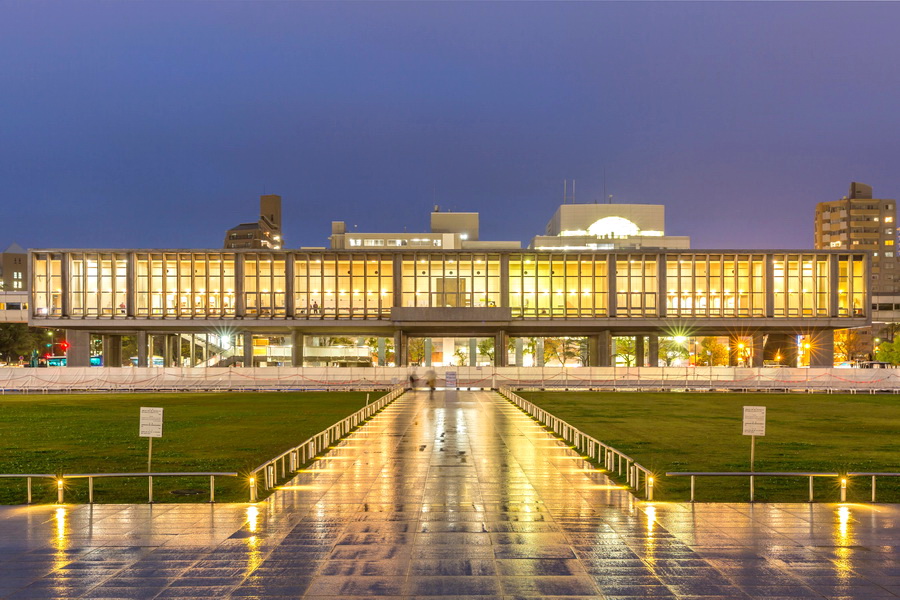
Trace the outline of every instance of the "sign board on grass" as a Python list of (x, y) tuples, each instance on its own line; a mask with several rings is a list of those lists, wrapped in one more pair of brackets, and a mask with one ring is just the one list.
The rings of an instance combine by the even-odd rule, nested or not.
[(743, 435), (758, 436), (765, 436), (766, 418), (766, 406), (743, 406)]
[(140, 437), (162, 438), (163, 416), (163, 408), (140, 407)]

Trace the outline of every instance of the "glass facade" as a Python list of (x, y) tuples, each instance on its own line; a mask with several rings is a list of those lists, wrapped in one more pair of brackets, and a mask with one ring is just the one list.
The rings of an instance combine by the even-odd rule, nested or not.
[(683, 252), (665, 253), (566, 253), (532, 252), (482, 253), (443, 251), (370, 252), (96, 251), (37, 251), (32, 252), (32, 318), (44, 318), (243, 319), (266, 320), (390, 320), (392, 307), (450, 308), (507, 307), (512, 320), (707, 318), (865, 318), (868, 298), (866, 254), (846, 252), (752, 253)]

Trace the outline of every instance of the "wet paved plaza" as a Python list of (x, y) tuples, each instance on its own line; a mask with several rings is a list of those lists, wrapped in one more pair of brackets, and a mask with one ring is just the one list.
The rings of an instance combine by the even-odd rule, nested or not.
[(233, 504), (49, 506), (0, 508), (0, 598), (185, 599), (411, 598), (548, 599), (843, 599), (876, 600), (900, 597), (900, 505), (767, 504), (680, 504), (639, 502), (591, 469), (576, 454), (496, 394), (485, 392), (437, 392), (433, 400), (422, 392), (403, 396), (269, 499), (254, 506)]

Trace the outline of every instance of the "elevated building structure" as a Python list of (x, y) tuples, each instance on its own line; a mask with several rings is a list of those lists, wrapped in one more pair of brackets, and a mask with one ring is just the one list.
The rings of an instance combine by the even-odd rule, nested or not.
[(266, 249), (281, 249), (284, 245), (282, 230), (281, 207), (281, 195), (260, 195), (260, 216), (258, 222), (242, 223), (228, 230), (225, 235), (224, 248), (229, 249), (247, 248)]
[(545, 234), (534, 237), (528, 248), (537, 250), (572, 251), (585, 250), (600, 251), (662, 249), (690, 249), (690, 238), (686, 236), (666, 236), (664, 222), (664, 205), (636, 204), (562, 204), (547, 224)]

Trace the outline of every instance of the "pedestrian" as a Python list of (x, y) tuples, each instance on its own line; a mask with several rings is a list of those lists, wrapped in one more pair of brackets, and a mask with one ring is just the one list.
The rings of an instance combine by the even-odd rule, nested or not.
[(312, 304), (311, 309), (312, 314), (319, 314), (319, 305), (318, 305), (316, 300), (313, 300)]
[(417, 380), (415, 373), (414, 372), (410, 374), (408, 378), (409, 382), (409, 387), (411, 390), (415, 390), (416, 386)]
[(426, 375), (426, 379), (429, 390), (429, 399), (433, 398), (436, 384), (436, 375), (433, 370), (429, 370)]

